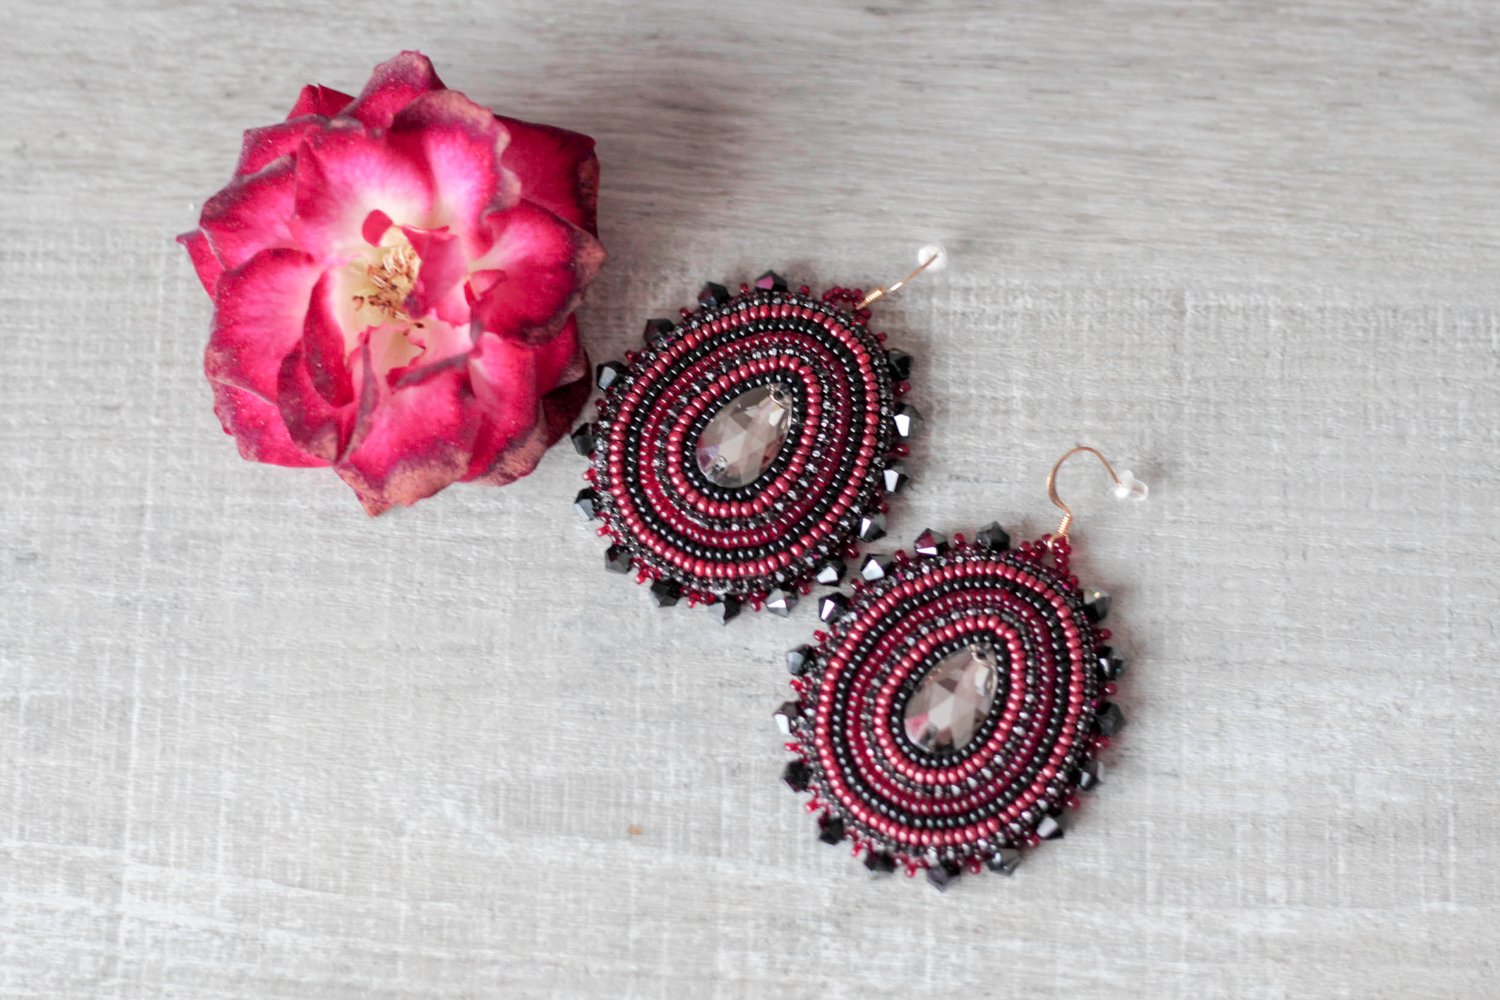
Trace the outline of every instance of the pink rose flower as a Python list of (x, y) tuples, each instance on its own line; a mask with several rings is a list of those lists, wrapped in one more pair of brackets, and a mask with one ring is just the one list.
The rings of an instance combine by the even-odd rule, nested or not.
[(440, 82), (427, 57), (409, 51), (378, 67), (357, 99), (320, 86), (306, 86), (285, 122), (248, 130), (233, 180), (204, 204), (197, 229), (180, 237), (215, 308), (205, 364), (217, 415), (245, 458), (283, 466), (331, 466), (373, 514), (427, 497), (458, 480), (502, 485), (532, 471), (543, 452), (567, 430), (589, 394), (588, 365), (572, 313), (604, 258), (595, 234), (598, 166), (592, 138), (560, 129), (499, 117)]

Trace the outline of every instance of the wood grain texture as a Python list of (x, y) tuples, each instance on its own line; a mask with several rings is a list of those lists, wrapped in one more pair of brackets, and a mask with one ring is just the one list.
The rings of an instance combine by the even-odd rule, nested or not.
[[(1495, 995), (1500, 879), (1496, 500), (1500, 489), (1500, 11), (1491, 1), (795, 3), (455, 2), (440, 6), (8, 1), (0, 52), (0, 747), (0, 997), (29, 998), (610, 998), (890, 997), (1483, 998)], [(241, 464), (213, 421), (199, 367), (209, 309), (172, 237), (227, 175), (242, 128), (279, 117), (303, 81), (356, 88), (373, 64), (403, 46), (427, 50), (450, 84), (495, 107), (595, 134), (604, 164), (603, 235), (613, 255), (583, 311), (595, 355), (610, 356), (709, 277), (739, 280), (769, 265), (815, 284), (876, 282), (901, 271), (918, 242), (946, 241), (954, 266), (884, 307), (882, 324), (919, 358), (914, 397), (929, 417), (911, 492), (892, 514), (893, 537), (1002, 519), (1020, 531), (1049, 526), (1040, 476), (1075, 439), (1096, 443), (1154, 485), (1142, 508), (1093, 501), (1078, 470), (1080, 566), (1116, 596), (1117, 629), (1137, 657), (1123, 697), (1132, 720), (1102, 788), (1063, 843), (1037, 853), (1013, 880), (974, 880), (941, 897), (916, 884), (869, 882), (847, 856), (815, 843), (807, 816), (776, 780), (782, 754), (768, 714), (785, 692), (778, 652), (812, 631), (811, 614), (718, 627), (683, 610), (653, 613), (641, 592), (599, 572), (599, 547), (566, 510), (580, 465), (560, 449), (529, 479), (500, 491), (457, 488), (413, 510), (369, 522), (334, 478)]]

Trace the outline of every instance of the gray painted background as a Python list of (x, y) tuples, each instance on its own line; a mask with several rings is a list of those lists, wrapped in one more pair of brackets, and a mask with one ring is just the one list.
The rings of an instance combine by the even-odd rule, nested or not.
[[(1500, 651), (1496, 647), (1500, 413), (1500, 10), (1489, 0), (1267, 2), (691, 3), (211, 4), (5, 0), (0, 72), (0, 996), (8, 998), (418, 998), (1337, 997), (1495, 997), (1500, 916)], [(710, 277), (739, 282), (769, 265), (815, 285), (876, 283), (902, 272), (919, 242), (944, 240), (954, 264), (882, 308), (880, 323), (919, 358), (913, 399), (930, 417), (892, 537), (1001, 519), (1021, 533), (1051, 526), (1041, 481), (1053, 457), (1078, 439), (1096, 443), (1154, 487), (1146, 505), (1115, 505), (1085, 468), (1069, 469), (1082, 573), (1116, 595), (1115, 627), (1136, 658), (1122, 697), (1131, 719), (1102, 787), (1061, 843), (1038, 852), (1012, 880), (976, 879), (943, 896), (902, 880), (872, 883), (844, 852), (825, 847), (777, 776), (784, 755), (768, 715), (786, 691), (778, 652), (812, 632), (812, 613), (717, 626), (683, 608), (656, 613), (642, 591), (602, 572), (599, 542), (567, 510), (581, 463), (562, 447), (529, 479), (498, 492), (468, 487), (372, 522), (333, 476), (242, 464), (214, 422), (199, 365), (210, 309), (173, 237), (228, 175), (242, 128), (279, 118), (306, 80), (355, 90), (373, 64), (405, 46), (425, 49), (450, 84), (495, 107), (595, 134), (604, 166), (602, 235), (613, 256), (582, 312), (596, 357), (613, 355)]]

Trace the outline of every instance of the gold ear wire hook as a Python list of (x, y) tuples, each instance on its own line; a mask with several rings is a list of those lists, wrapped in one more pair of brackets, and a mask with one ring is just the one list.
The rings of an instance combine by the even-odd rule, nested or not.
[(901, 279), (886, 287), (878, 287), (867, 293), (857, 305), (855, 309), (862, 309), (881, 298), (898, 291), (915, 278), (941, 260), (944, 256), (939, 252), (934, 252), (930, 257)]
[(1075, 516), (1069, 506), (1062, 501), (1057, 491), (1056, 478), (1061, 467), (1070, 457), (1080, 453), (1092, 454), (1100, 461), (1117, 487), (1124, 487), (1122, 481), (1109, 461), (1096, 448), (1080, 445), (1071, 449), (1058, 459), (1047, 476), (1046, 485), (1049, 500), (1064, 513), (1054, 535), (1054, 540), (1067, 538)]

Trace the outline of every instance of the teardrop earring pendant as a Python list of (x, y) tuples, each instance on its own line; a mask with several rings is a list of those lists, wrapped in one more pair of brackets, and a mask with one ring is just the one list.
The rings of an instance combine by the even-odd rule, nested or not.
[(965, 872), (1012, 873), (1028, 849), (1064, 834), (1064, 814), (1101, 781), (1099, 756), (1126, 721), (1112, 697), (1125, 664), (1099, 623), (1110, 609), (1107, 594), (1082, 589), (1070, 566), (1073, 513), (1057, 494), (1056, 473), (1073, 454), (1091, 454), (1104, 464), (1117, 497), (1143, 499), (1147, 490), (1128, 473), (1117, 473), (1097, 450), (1080, 445), (1060, 458), (1047, 479), (1048, 496), (1064, 514), (1056, 532), (1015, 547), (999, 524), (989, 524), (970, 538), (923, 532), (910, 552), (865, 557), (850, 597), (830, 593), (820, 604), (828, 629), (787, 655), (795, 697), (775, 713), (794, 757), (782, 777), (795, 790), (811, 793), (806, 807), (818, 817), (818, 837), (831, 845), (849, 840), (871, 872), (925, 872), (930, 883), (943, 890)]
[(902, 460), (922, 421), (916, 409), (904, 401), (913, 359), (869, 329), (870, 304), (947, 261), (940, 247), (922, 249), (916, 269), (899, 281), (871, 292), (836, 287), (815, 298), (807, 285), (793, 291), (782, 277), (769, 271), (736, 292), (709, 282), (679, 320), (648, 320), (642, 348), (597, 369), (599, 418), (576, 429), (572, 444), (591, 461), (574, 509), (609, 540), (605, 569), (635, 576), (658, 606), (707, 604), (726, 623), (747, 607), (786, 616), (815, 583), (840, 584), (860, 544), (884, 536), (886, 500), (908, 481)]

